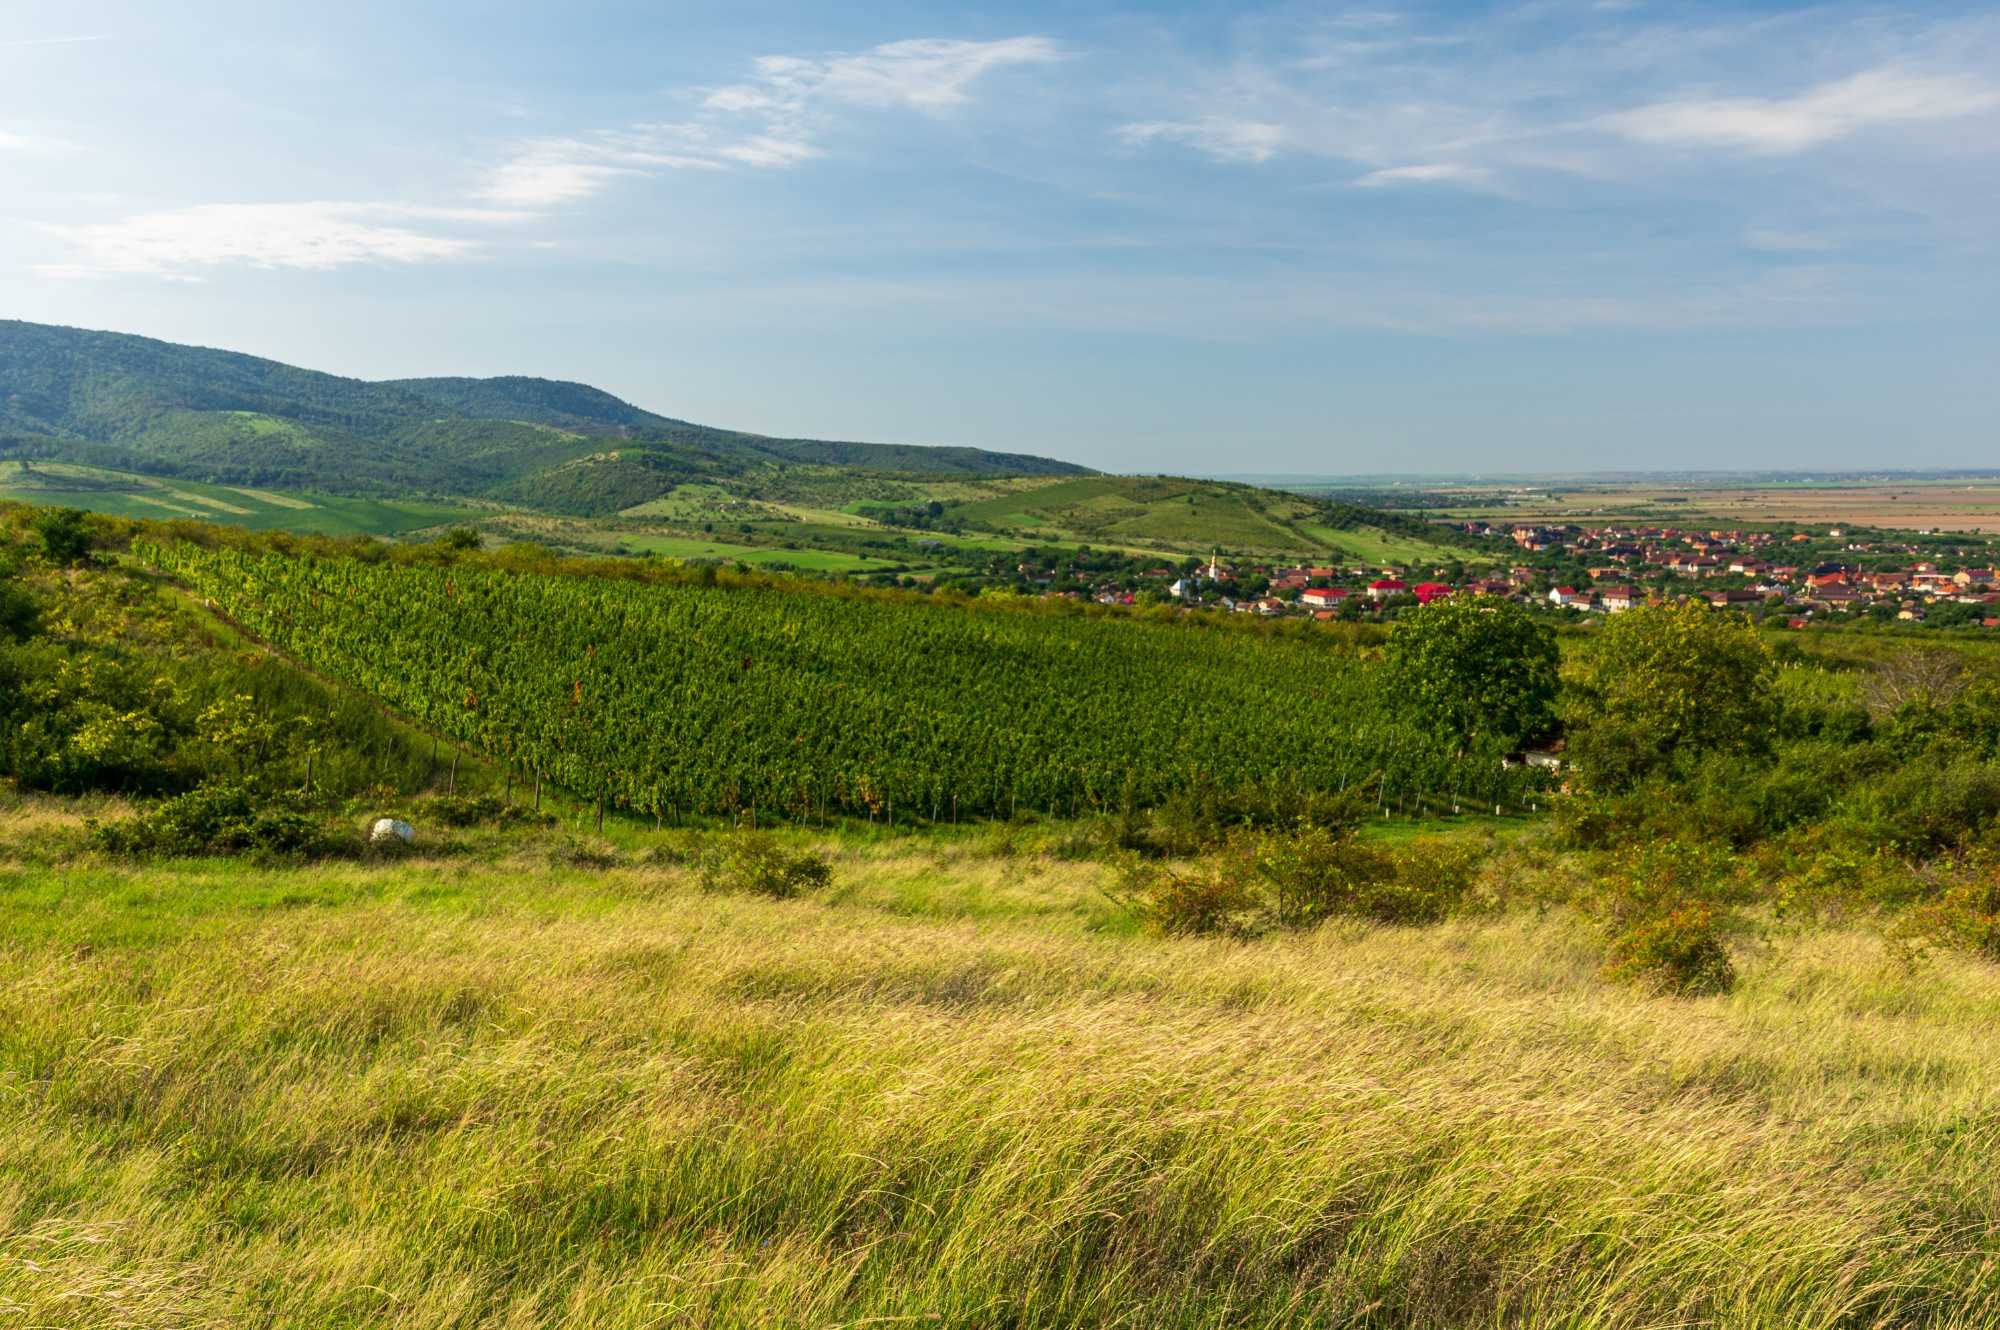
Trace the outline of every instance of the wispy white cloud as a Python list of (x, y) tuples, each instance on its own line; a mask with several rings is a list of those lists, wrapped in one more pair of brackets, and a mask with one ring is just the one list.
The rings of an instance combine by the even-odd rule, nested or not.
[[(1656, 183), (1657, 173), (1638, 148), (1674, 151), (1678, 167), (1706, 155), (1789, 155), (1867, 131), (1903, 131), (2000, 110), (2000, 22), (1966, 18), (1930, 20), (1826, 9), (1784, 14), (1686, 16), (1654, 7), (1602, 6), (1576, 0), (1529, 1), (1485, 16), (1449, 18), (1413, 11), (1352, 20), (1274, 20), (1245, 28), (1237, 50), (1152, 83), (1153, 101), (1112, 131), (1125, 144), (1173, 144), (1226, 160), (1331, 159), (1360, 169), (1367, 185), (1453, 180), (1470, 185), (1474, 169), (1495, 189), (1531, 177)], [(1452, 163), (1452, 174), (1401, 173), (1412, 164)], [(1231, 132), (1254, 125), (1254, 137)]]
[(1603, 117), (1602, 125), (1631, 139), (1656, 145), (1731, 148), (1760, 153), (1796, 153), (1876, 126), (1959, 118), (2000, 107), (2000, 86), (1957, 73), (1927, 73), (1890, 66), (1867, 70), (1787, 98), (1735, 97), (1668, 100)]
[(1218, 160), (1228, 162), (1261, 163), (1267, 161), (1285, 145), (1286, 132), (1283, 126), (1262, 121), (1211, 117), (1194, 121), (1161, 121), (1128, 123), (1117, 128), (1117, 136), (1128, 145), (1141, 146), (1158, 141), (1179, 142), (1195, 148)]
[(509, 159), (491, 171), (479, 193), (484, 199), (511, 206), (550, 207), (590, 197), (622, 178), (675, 169), (786, 168), (820, 157), (837, 108), (902, 109), (937, 115), (970, 102), (973, 85), (987, 73), (1004, 67), (1048, 63), (1064, 58), (1064, 51), (1049, 38), (1026, 36), (985, 42), (918, 38), (881, 45), (860, 53), (813, 57), (769, 56), (756, 59), (750, 79), (701, 91), (694, 114), (683, 121), (633, 124), (619, 129), (522, 141)]
[[(462, 259), (486, 242), (467, 228), (532, 219), (547, 209), (593, 196), (619, 180), (670, 170), (777, 169), (821, 155), (817, 140), (830, 128), (833, 107), (904, 109), (938, 115), (969, 101), (973, 84), (994, 69), (1063, 59), (1057, 44), (1038, 36), (987, 42), (926, 39), (891, 43), (854, 55), (761, 58), (748, 81), (702, 90), (693, 116), (680, 122), (634, 123), (618, 129), (520, 140), (509, 157), (490, 170), (475, 194), (485, 206), (452, 208), (388, 202), (334, 201), (206, 205), (141, 213), (108, 222), (44, 226), (71, 249), (67, 258), (35, 268), (50, 277), (137, 275), (190, 279), (221, 265), (321, 271), (366, 263), (412, 264)], [(0, 151), (34, 151), (55, 142), (4, 131)]]
[(374, 203), (320, 201), (296, 203), (206, 205), (134, 215), (114, 222), (48, 226), (43, 229), (68, 243), (73, 253), (64, 261), (36, 267), (45, 276), (71, 278), (137, 274), (193, 280), (218, 265), (241, 264), (267, 269), (327, 270), (363, 263), (411, 264), (461, 258), (479, 246), (479, 239), (464, 234), (462, 227), (519, 220), (519, 214), (483, 209), (415, 207)]
[(913, 39), (884, 44), (860, 54), (813, 58), (770, 56), (757, 59), (755, 80), (714, 90), (704, 104), (714, 110), (799, 111), (822, 99), (857, 106), (937, 110), (967, 103), (971, 85), (991, 70), (1011, 65), (1047, 63), (1065, 58), (1061, 46), (1044, 36), (1026, 36), (985, 42), (942, 39)]
[(1453, 163), (1426, 163), (1384, 168), (1371, 171), (1352, 182), (1356, 188), (1379, 188), (1403, 185), (1438, 184), (1475, 186), (1489, 183), (1493, 173), (1486, 168)]
[(511, 158), (490, 171), (478, 192), (481, 199), (507, 207), (542, 208), (556, 206), (592, 196), (618, 180), (670, 168), (720, 169), (724, 163), (696, 126), (638, 125), (621, 130), (580, 136), (535, 138), (520, 142)]

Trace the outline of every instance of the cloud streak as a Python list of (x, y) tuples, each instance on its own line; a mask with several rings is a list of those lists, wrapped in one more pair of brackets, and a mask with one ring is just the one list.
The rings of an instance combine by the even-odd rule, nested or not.
[(1489, 183), (1493, 174), (1487, 168), (1450, 163), (1427, 163), (1384, 168), (1371, 171), (1352, 182), (1356, 188), (1382, 188), (1409, 185), (1439, 184), (1446, 185), (1477, 186)]
[[(1427, 183), (1488, 184), (1530, 175), (1638, 182), (1648, 175), (1643, 149), (1688, 156), (1791, 156), (1869, 132), (1907, 131), (2000, 110), (2000, 77), (1987, 73), (2000, 58), (2000, 25), (1976, 20), (1889, 23), (1858, 12), (1846, 24), (1826, 13), (1678, 21), (1615, 8), (1576, 6), (1555, 33), (1532, 5), (1492, 16), (1437, 21), (1372, 11), (1362, 38), (1338, 25), (1273, 22), (1253, 28), (1237, 49), (1153, 88), (1157, 104), (1113, 127), (1113, 137), (1128, 146), (1182, 147), (1220, 161), (1264, 166), (1286, 160), (1333, 159), (1361, 169), (1362, 187)], [(1791, 85), (1780, 94), (1769, 91), (1790, 69)]]
[(1127, 145), (1137, 147), (1161, 141), (1182, 143), (1222, 162), (1259, 164), (1268, 161), (1286, 145), (1286, 131), (1283, 126), (1262, 121), (1215, 116), (1193, 121), (1161, 121), (1130, 123), (1119, 127), (1115, 134)]
[(443, 228), (520, 220), (517, 214), (484, 209), (429, 208), (373, 203), (321, 201), (296, 203), (216, 204), (146, 213), (108, 223), (44, 227), (71, 245), (72, 259), (35, 268), (41, 275), (66, 279), (137, 274), (190, 280), (219, 265), (240, 264), (267, 270), (290, 269), (322, 272), (363, 263), (413, 264), (462, 258), (480, 246), (477, 238)]
[(555, 207), (589, 198), (621, 180), (671, 170), (783, 169), (819, 158), (840, 109), (904, 110), (937, 116), (971, 102), (973, 85), (993, 71), (1010, 67), (1051, 63), (1066, 58), (1062, 49), (1047, 37), (1025, 36), (984, 42), (926, 38), (887, 43), (859, 53), (813, 57), (769, 56), (756, 59), (750, 79), (704, 90), (692, 116), (679, 121), (634, 123), (619, 129), (522, 140), (507, 160), (491, 170), (479, 190), (480, 198), (505, 206)]
[[(482, 206), (457, 208), (365, 201), (212, 204), (142, 213), (112, 222), (43, 226), (73, 251), (66, 260), (35, 267), (44, 276), (66, 278), (137, 275), (189, 280), (222, 265), (320, 272), (363, 264), (420, 264), (464, 259), (488, 243), (471, 229), (532, 220), (554, 208), (592, 198), (618, 182), (673, 170), (783, 169), (817, 158), (841, 108), (944, 114), (970, 102), (974, 84), (997, 69), (1059, 61), (1065, 53), (1050, 39), (1031, 36), (984, 42), (926, 38), (894, 42), (854, 54), (764, 57), (754, 62), (750, 79), (692, 92), (699, 99), (690, 118), (673, 122), (640, 122), (611, 130), (524, 139), (486, 174), (475, 193)], [(0, 151), (52, 150), (54, 142), (0, 131)]]
[(2000, 88), (1956, 73), (1925, 73), (1891, 66), (1872, 69), (1815, 87), (1792, 98), (1699, 98), (1661, 102), (1604, 117), (1602, 123), (1612, 131), (1639, 142), (1670, 147), (1716, 147), (1768, 154), (1798, 153), (1875, 127), (1959, 118), (2000, 107)]

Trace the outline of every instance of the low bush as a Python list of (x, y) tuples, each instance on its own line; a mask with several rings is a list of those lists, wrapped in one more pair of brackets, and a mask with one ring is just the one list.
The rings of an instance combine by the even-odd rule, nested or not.
[(1306, 824), (1286, 833), (1243, 833), (1231, 838), (1220, 852), (1183, 866), (1129, 854), (1121, 861), (1116, 896), (1152, 931), (1166, 935), (1214, 934), (1248, 936), (1276, 928), (1303, 930), (1335, 916), (1406, 925), (1434, 923), (1468, 907), (1487, 846), (1449, 837), (1426, 837), (1398, 847), (1365, 840), (1348, 831)]
[(544, 847), (544, 855), (550, 864), (557, 867), (602, 870), (616, 867), (621, 860), (617, 848), (608, 841), (577, 836), (572, 834), (553, 840)]
[(1656, 916), (1642, 917), (1611, 934), (1604, 975), (1613, 981), (1632, 984), (1654, 993), (1677, 996), (1700, 996), (1726, 992), (1735, 985), (1735, 971), (1724, 943), (1723, 922), (1712, 905), (1693, 901)]
[(361, 850), (359, 838), (349, 829), (332, 826), (309, 808), (282, 800), (264, 800), (242, 785), (207, 785), (166, 800), (137, 815), (91, 828), (95, 847), (122, 855), (183, 855), (256, 853), (295, 858), (351, 857)]
[(1360, 787), (1341, 791), (1294, 790), (1263, 786), (1227, 788), (1199, 779), (1171, 793), (1158, 807), (1138, 809), (1129, 790), (1118, 810), (1103, 821), (1097, 833), (1104, 847), (1115, 852), (1133, 852), (1153, 858), (1190, 858), (1221, 849), (1245, 833), (1311, 827), (1340, 835), (1366, 821), (1371, 801)]
[(1663, 994), (1694, 996), (1728, 991), (1736, 979), (1724, 940), (1739, 925), (1730, 906), (1744, 897), (1736, 860), (1726, 849), (1705, 843), (1665, 840), (1640, 844), (1610, 859), (1586, 905), (1598, 917), (1608, 945), (1605, 977)]
[(1153, 934), (1170, 937), (1217, 935), (1243, 938), (1256, 935), (1269, 927), (1269, 910), (1259, 883), (1246, 871), (1241, 857), (1226, 857), (1180, 869), (1133, 854), (1119, 865), (1117, 888), (1111, 893)]
[(773, 833), (738, 829), (715, 839), (700, 851), (697, 867), (704, 890), (746, 892), (786, 899), (830, 885), (832, 878), (831, 860), (815, 849), (792, 850), (785, 847)]
[(419, 801), (411, 818), (458, 829), (480, 826), (550, 825), (556, 820), (551, 816), (490, 794), (478, 795), (434, 795)]
[(1745, 900), (1745, 888), (1739, 879), (1737, 858), (1725, 848), (1701, 842), (1668, 839), (1645, 841), (1614, 854), (1601, 867), (1591, 908), (1611, 926), (1622, 927), (1643, 919), (1661, 917), (1688, 904), (1699, 903), (1722, 909)]
[(1943, 947), (1973, 953), (1988, 961), (2000, 962), (2000, 869), (1984, 865), (1966, 871), (1959, 880), (1948, 886), (1938, 898), (1916, 907), (1909, 916), (1907, 932), (1920, 940)]
[(1843, 830), (1859, 841), (1885, 847), (1912, 858), (1961, 849), (1993, 831), (1996, 818), (2000, 818), (2000, 764), (1930, 752), (1869, 782), (1837, 819)]

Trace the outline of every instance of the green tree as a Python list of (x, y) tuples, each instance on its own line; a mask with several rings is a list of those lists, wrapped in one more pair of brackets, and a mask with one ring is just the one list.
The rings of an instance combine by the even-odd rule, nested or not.
[(34, 519), (34, 526), (43, 543), (45, 556), (53, 565), (66, 567), (89, 561), (91, 541), (84, 511), (72, 508), (61, 508), (39, 512)]
[(1405, 611), (1387, 645), (1388, 680), (1402, 706), (1467, 747), (1481, 739), (1497, 739), (1511, 744), (1540, 737), (1553, 726), (1558, 688), (1557, 649), (1553, 632), (1516, 603), (1495, 597), (1450, 596)]
[(1568, 702), (1574, 761), (1587, 784), (1596, 788), (1621, 788), (1672, 760), (1677, 754), (1716, 751), (1757, 752), (1767, 747), (1776, 725), (1775, 661), (1753, 624), (1740, 614), (1714, 610), (1699, 600), (1649, 606), (1612, 616), (1576, 672)]

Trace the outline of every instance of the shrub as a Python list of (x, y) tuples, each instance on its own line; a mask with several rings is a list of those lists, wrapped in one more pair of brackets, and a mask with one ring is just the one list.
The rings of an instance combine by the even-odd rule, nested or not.
[(1491, 852), (1490, 845), (1461, 838), (1428, 835), (1394, 848), (1389, 855), (1393, 870), (1389, 891), (1377, 896), (1370, 917), (1401, 923), (1431, 923), (1465, 911), (1473, 904), (1480, 872)]
[(1256, 882), (1244, 872), (1241, 858), (1225, 858), (1182, 870), (1133, 855), (1120, 866), (1118, 888), (1111, 894), (1134, 914), (1150, 932), (1169, 937), (1208, 935), (1247, 937), (1262, 932), (1269, 922), (1265, 899)]
[(1150, 862), (1133, 853), (1122, 862), (1115, 895), (1153, 931), (1168, 935), (1211, 933), (1246, 937), (1272, 928), (1303, 929), (1337, 916), (1391, 924), (1434, 923), (1463, 908), (1487, 851), (1484, 846), (1435, 836), (1394, 848), (1361, 839), (1350, 832), (1306, 824), (1286, 833), (1240, 833), (1220, 852), (1188, 867)]
[(250, 790), (238, 784), (207, 785), (168, 800), (137, 816), (92, 827), (93, 843), (109, 852), (130, 855), (182, 855), (260, 853), (292, 857), (326, 857), (356, 853), (359, 841), (330, 827), (309, 812), (284, 802), (260, 803)]
[(1161, 858), (1188, 858), (1218, 850), (1246, 831), (1313, 826), (1340, 834), (1366, 821), (1370, 801), (1359, 786), (1343, 791), (1292, 790), (1264, 785), (1225, 788), (1207, 779), (1198, 779), (1171, 792), (1161, 804), (1150, 810), (1137, 809), (1129, 789), (1117, 812), (1104, 823), (1101, 835), (1108, 848)]
[(1868, 843), (1914, 857), (1960, 848), (1989, 828), (2000, 813), (2000, 765), (1967, 758), (1952, 759), (1935, 754), (1917, 758), (1865, 784), (1841, 811), (1840, 820), (1845, 829)]
[(1613, 856), (1599, 878), (1594, 907), (1598, 914), (1613, 926), (1624, 926), (1644, 918), (1658, 918), (1692, 902), (1723, 907), (1739, 899), (1735, 858), (1724, 848), (1703, 843), (1668, 839), (1646, 841)]
[(1974, 872), (1945, 890), (1941, 898), (1916, 908), (1910, 916), (1908, 931), (1917, 937), (1940, 946), (1971, 952), (1989, 961), (2000, 962), (2000, 872), (1989, 867)]
[(738, 829), (716, 840), (701, 851), (698, 866), (702, 885), (706, 890), (749, 892), (780, 898), (789, 898), (830, 885), (832, 874), (831, 859), (817, 850), (787, 850), (772, 833)]
[(1654, 992), (1690, 996), (1727, 991), (1734, 983), (1734, 971), (1723, 943), (1725, 933), (1736, 925), (1728, 906), (1740, 892), (1732, 856), (1718, 846), (1674, 840), (1647, 842), (1616, 857), (1600, 879), (1591, 904), (1606, 934), (1609, 952), (1604, 972), (1608, 979), (1635, 984)]
[(479, 795), (436, 795), (419, 802), (420, 819), (453, 828), (464, 828), (476, 826), (547, 825), (554, 821), (553, 817), (489, 794)]
[(1604, 975), (1613, 981), (1633, 984), (1655, 993), (1678, 996), (1698, 996), (1726, 992), (1735, 985), (1735, 971), (1723, 943), (1721, 921), (1713, 906), (1697, 902), (1682, 905), (1661, 915), (1642, 918), (1612, 934)]
[(0, 640), (24, 641), (40, 632), (40, 609), (34, 597), (24, 588), (3, 573), (0, 573)]
[(601, 870), (615, 867), (620, 860), (616, 847), (605, 841), (584, 838), (573, 835), (566, 835), (546, 847), (546, 858), (554, 866)]
[(1307, 825), (1288, 835), (1257, 836), (1245, 846), (1254, 875), (1265, 887), (1274, 923), (1284, 927), (1309, 927), (1334, 914), (1357, 914), (1378, 917), (1378, 886), (1394, 872), (1386, 853), (1361, 843), (1350, 834)]

